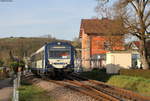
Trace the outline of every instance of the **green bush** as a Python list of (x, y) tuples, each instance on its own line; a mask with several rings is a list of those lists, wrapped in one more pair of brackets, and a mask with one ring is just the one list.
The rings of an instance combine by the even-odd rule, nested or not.
[(11, 62), (10, 65), (10, 67), (14, 68), (19, 67), (19, 63), (17, 62)]
[(21, 60), (19, 63), (19, 67), (25, 67), (25, 65), (24, 61)]
[(140, 77), (149, 78), (150, 80), (150, 70), (134, 69), (121, 69), (120, 71), (120, 75), (124, 75), (131, 76)]
[(4, 63), (1, 59), (0, 62), (0, 67), (3, 66)]
[(19, 65), (19, 62), (18, 62), (14, 61), (16, 62), (12, 62), (11, 61), (10, 66), (13, 70), (15, 74), (17, 74)]

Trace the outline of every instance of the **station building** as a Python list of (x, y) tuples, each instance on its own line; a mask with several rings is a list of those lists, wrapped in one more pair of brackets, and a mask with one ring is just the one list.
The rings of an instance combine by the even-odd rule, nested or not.
[(87, 68), (87, 69), (94, 68), (95, 65), (93, 64), (99, 65), (99, 67), (102, 67), (106, 65), (106, 54), (111, 51), (121, 51), (125, 50), (124, 43), (124, 36), (121, 31), (120, 26), (122, 26), (120, 22), (119, 24), (117, 21), (105, 18), (101, 19), (82, 19), (81, 21), (79, 37), (81, 38), (82, 48), (82, 53), (81, 51), (82, 59), (82, 67)]

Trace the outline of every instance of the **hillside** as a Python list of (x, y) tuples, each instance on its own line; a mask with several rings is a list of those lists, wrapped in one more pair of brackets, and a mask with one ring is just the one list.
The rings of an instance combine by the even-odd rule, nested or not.
[(19, 38), (1, 38), (0, 41), (0, 60), (4, 61), (6, 66), (8, 64), (10, 60), (10, 55), (9, 57), (10, 51), (11, 51), (13, 55), (19, 57), (17, 58), (21, 58), (25, 55), (26, 56), (30, 56), (32, 52), (33, 53), (34, 52), (46, 43), (54, 41), (66, 41), (64, 40), (59, 40), (52, 38), (28, 38), (23, 37)]

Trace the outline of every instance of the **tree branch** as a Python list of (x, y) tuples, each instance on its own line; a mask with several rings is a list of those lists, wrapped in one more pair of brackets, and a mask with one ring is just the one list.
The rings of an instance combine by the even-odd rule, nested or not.
[(144, 20), (145, 23), (146, 21), (150, 15), (150, 10), (145, 17)]
[(136, 33), (133, 32), (131, 32), (129, 33), (139, 38), (140, 40), (141, 38), (140, 34), (139, 36), (138, 33), (134, 32)]
[(143, 0), (146, 2), (144, 2), (144, 6), (146, 6), (149, 1), (150, 0), (145, 0), (147, 1)]
[(132, 6), (133, 6), (137, 13), (138, 13), (138, 10), (133, 2), (132, 1), (130, 2)]
[(147, 29), (150, 25), (150, 21), (146, 26)]

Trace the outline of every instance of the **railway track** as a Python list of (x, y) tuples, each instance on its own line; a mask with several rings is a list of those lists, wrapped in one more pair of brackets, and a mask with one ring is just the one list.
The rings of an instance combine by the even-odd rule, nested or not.
[(72, 74), (68, 76), (65, 76), (64, 80), (51, 80), (47, 78), (45, 78), (43, 79), (49, 82), (51, 82), (69, 89), (82, 93), (95, 99), (99, 101), (150, 101), (150, 98), (149, 97), (145, 97), (132, 92), (127, 90), (122, 89), (112, 86), (105, 84), (105, 83), (93, 80), (90, 80), (86, 78), (82, 77), (75, 73)]
[(105, 93), (120, 100), (121, 101), (128, 101), (126, 100), (131, 101), (150, 101), (150, 97), (148, 97), (142, 96), (138, 94), (131, 91), (119, 88), (109, 85), (106, 84), (102, 82), (94, 80), (91, 80), (84, 77), (82, 77), (75, 73), (73, 73), (72, 76), (74, 78), (81, 81), (86, 81), (88, 82), (88, 86), (89, 85), (93, 88), (97, 90)]

